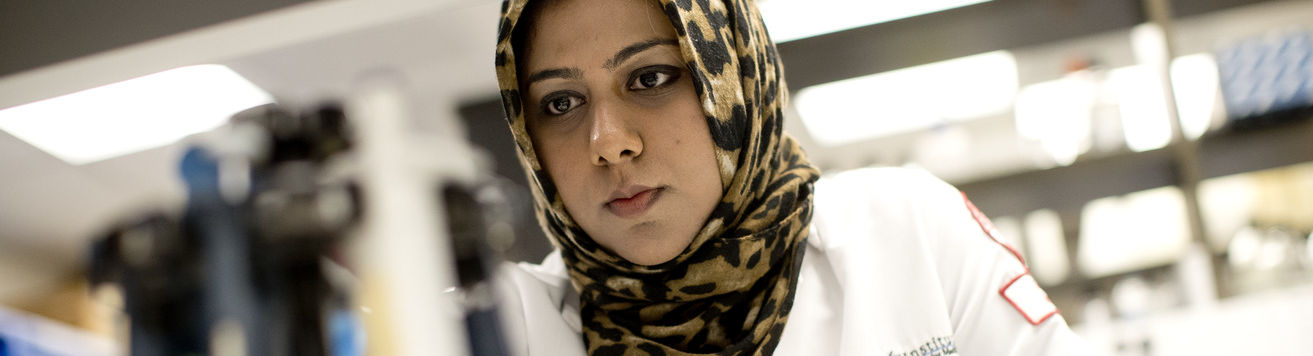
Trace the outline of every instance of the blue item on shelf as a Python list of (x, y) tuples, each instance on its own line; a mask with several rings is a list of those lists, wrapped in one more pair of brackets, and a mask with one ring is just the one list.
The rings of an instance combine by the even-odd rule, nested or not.
[(1219, 49), (1215, 53), (1217, 60), (1223, 97), (1227, 111), (1229, 123), (1235, 126), (1252, 126), (1292, 118), (1302, 118), (1313, 105), (1313, 35), (1307, 30), (1290, 30), (1249, 38)]
[(0, 335), (0, 356), (63, 356), (51, 353), (33, 344), (9, 337), (5, 335)]
[(333, 356), (357, 356), (365, 354), (365, 337), (363, 325), (359, 317), (348, 308), (343, 307), (332, 310), (329, 320), (329, 336), (330, 349)]

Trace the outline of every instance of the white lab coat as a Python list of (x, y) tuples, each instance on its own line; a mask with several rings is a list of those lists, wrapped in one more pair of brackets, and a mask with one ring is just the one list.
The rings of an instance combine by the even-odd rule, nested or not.
[[(776, 355), (1088, 355), (1088, 348), (1071, 330), (1029, 275), (1019, 257), (1009, 248), (993, 239), (987, 219), (976, 218), (958, 190), (924, 172), (898, 168), (876, 168), (851, 171), (824, 178), (817, 183), (813, 224), (801, 270), (794, 305)], [(499, 281), (505, 330), (513, 353), (521, 356), (584, 355), (576, 292), (571, 288), (560, 254), (552, 253), (540, 264), (504, 264)]]

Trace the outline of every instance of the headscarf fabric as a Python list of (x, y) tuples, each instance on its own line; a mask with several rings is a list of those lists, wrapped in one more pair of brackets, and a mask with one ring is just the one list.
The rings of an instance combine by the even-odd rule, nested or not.
[(529, 0), (503, 1), (495, 64), (505, 113), (532, 188), (538, 220), (567, 265), (572, 285), (580, 293), (580, 313), (584, 339), (589, 355), (772, 355), (790, 313), (812, 212), (812, 185), (819, 175), (794, 140), (782, 132), (782, 108), (788, 95), (775, 45), (769, 38), (755, 4), (749, 0), (655, 0), (676, 29), (681, 54), (688, 67), (712, 137), (724, 195), (689, 246), (671, 261), (651, 266), (631, 263), (599, 245), (572, 219), (536, 153), (526, 127), (522, 96), (519, 89), (514, 41), (517, 26), (531, 26), (530, 21), (519, 22)]

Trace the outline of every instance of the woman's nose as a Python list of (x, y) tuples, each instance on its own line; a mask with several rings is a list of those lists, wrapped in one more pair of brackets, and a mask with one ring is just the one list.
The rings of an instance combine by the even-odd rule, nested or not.
[(608, 104), (595, 102), (592, 109), (592, 128), (590, 134), (590, 144), (593, 165), (603, 166), (630, 161), (643, 153), (643, 142), (638, 133), (629, 125), (628, 118), (623, 108)]

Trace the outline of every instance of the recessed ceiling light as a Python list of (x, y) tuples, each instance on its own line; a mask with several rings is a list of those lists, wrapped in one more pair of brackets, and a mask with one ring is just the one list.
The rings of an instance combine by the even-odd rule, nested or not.
[(230, 116), (244, 109), (272, 102), (272, 96), (223, 65), (197, 65), (178, 68), (27, 104), (0, 110), (0, 129), (5, 131), (71, 164), (82, 164), (167, 145), (191, 134), (207, 131), (224, 124)]

